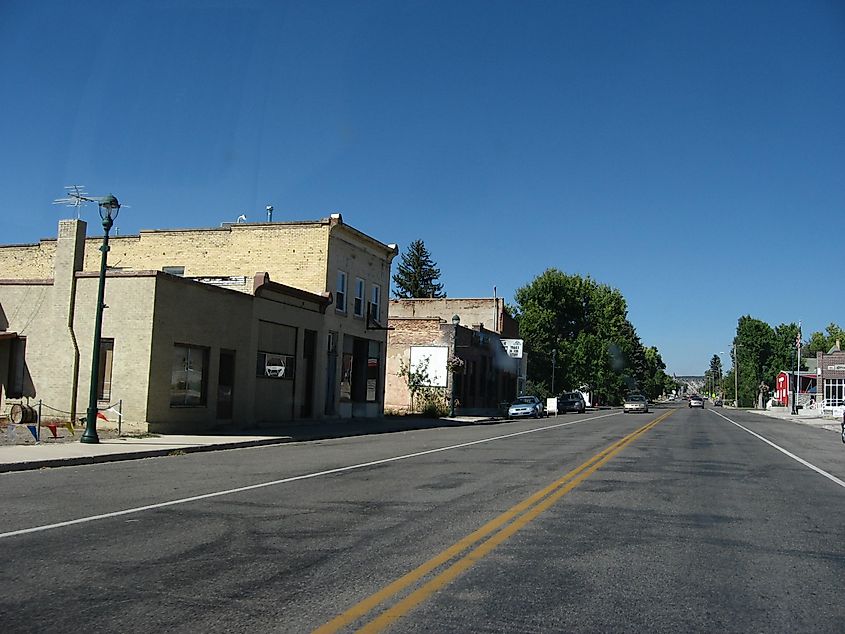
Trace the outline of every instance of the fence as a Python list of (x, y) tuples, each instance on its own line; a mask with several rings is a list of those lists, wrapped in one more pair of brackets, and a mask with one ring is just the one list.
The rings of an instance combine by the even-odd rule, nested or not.
[[(29, 404), (29, 398), (24, 401), (17, 401), (10, 404), (6, 430), (7, 440), (16, 441), (18, 428), (23, 427), (32, 435), (36, 442), (41, 442), (41, 427), (47, 427), (50, 431), (53, 438), (58, 438), (57, 430), (60, 425), (65, 426), (71, 434), (75, 436), (75, 425), (71, 418), (71, 412), (51, 407), (39, 400), (34, 407)], [(98, 408), (97, 417), (110, 423), (104, 412), (111, 412), (117, 415), (118, 435), (122, 435), (123, 412), (122, 399), (114, 403)], [(86, 418), (82, 416), (77, 422), (84, 424)]]

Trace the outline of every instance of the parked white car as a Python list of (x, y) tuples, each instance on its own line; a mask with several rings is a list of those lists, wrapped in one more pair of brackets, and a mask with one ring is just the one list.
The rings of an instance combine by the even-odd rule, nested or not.
[(535, 396), (520, 396), (509, 406), (508, 415), (510, 418), (525, 417), (530, 417), (539, 418), (544, 415), (545, 409), (539, 398)]

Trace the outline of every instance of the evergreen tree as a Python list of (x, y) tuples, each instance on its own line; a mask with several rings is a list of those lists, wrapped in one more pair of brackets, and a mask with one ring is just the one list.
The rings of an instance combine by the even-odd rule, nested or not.
[(395, 285), (394, 296), (399, 299), (420, 298), (443, 298), (447, 296), (443, 289), (443, 284), (439, 282), (440, 270), (432, 259), (422, 240), (414, 240), (402, 255), (397, 272), (392, 278)]

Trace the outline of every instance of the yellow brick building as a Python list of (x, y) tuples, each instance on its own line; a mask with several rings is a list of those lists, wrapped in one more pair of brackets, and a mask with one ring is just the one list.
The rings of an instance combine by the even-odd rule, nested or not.
[[(339, 214), (317, 221), (222, 225), (218, 228), (144, 231), (137, 235), (111, 237), (102, 338), (105, 342), (99, 388), (103, 406), (121, 400), (125, 422), (147, 428), (206, 428), (211, 425), (246, 425), (275, 421), (332, 417), (373, 417), (383, 414), (386, 305), (392, 260), (399, 251), (345, 224)], [(0, 414), (20, 400), (40, 400), (68, 416), (85, 410), (101, 237), (86, 238), (84, 221), (61, 221), (57, 238), (30, 245), (0, 246)], [(178, 364), (201, 367), (195, 386)]]

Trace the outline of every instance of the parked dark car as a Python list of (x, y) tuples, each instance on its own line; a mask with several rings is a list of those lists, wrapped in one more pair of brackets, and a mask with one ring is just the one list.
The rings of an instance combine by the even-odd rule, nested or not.
[(723, 402), (722, 399), (716, 399), (713, 404), (715, 408), (716, 407), (721, 407), (723, 406)]
[(569, 412), (584, 413), (586, 409), (586, 403), (581, 392), (565, 392), (558, 399), (558, 412)]

